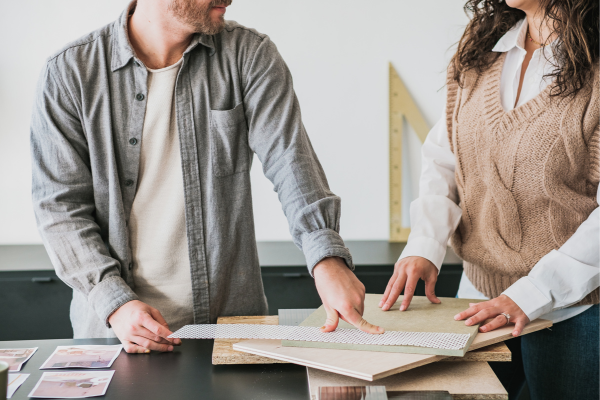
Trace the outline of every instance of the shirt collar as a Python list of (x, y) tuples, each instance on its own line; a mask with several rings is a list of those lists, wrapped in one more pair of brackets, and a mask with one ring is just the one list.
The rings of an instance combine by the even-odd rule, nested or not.
[(503, 35), (491, 51), (498, 52), (506, 52), (516, 47), (523, 49), (524, 48), (526, 33), (527, 33), (528, 25), (526, 18), (525, 18), (515, 24), (508, 32)]
[[(128, 37), (128, 18), (135, 8), (137, 0), (133, 0), (123, 12), (117, 21), (115, 21), (113, 29), (113, 51), (111, 65), (111, 69), (113, 72), (123, 67), (133, 58), (136, 57)], [(184, 53), (184, 55), (192, 50), (199, 44), (211, 49), (209, 55), (212, 56), (215, 52), (214, 36), (197, 33), (195, 33), (188, 47)]]

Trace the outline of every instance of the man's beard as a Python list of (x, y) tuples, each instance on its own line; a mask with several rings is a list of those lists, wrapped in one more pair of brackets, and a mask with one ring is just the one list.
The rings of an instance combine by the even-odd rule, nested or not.
[(217, 6), (229, 6), (233, 0), (212, 0), (207, 4), (203, 6), (198, 6), (195, 0), (172, 0), (169, 6), (169, 9), (177, 19), (189, 26), (193, 27), (196, 32), (208, 35), (214, 35), (222, 31), (225, 21), (222, 15), (216, 22), (210, 18), (210, 9)]

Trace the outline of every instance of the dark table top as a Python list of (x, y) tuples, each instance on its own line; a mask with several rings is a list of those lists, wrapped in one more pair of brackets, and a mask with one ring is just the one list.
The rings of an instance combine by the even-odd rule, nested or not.
[[(109, 370), (116, 370), (105, 396), (95, 398), (111, 400), (124, 399), (161, 399), (165, 400), (196, 399), (232, 400), (236, 399), (253, 400), (282, 400), (309, 399), (309, 395), (306, 368), (294, 364), (246, 365), (211, 365), (213, 340), (186, 340), (171, 353), (127, 354), (123, 350)], [(118, 339), (61, 339), (57, 340), (0, 341), (0, 348), (13, 348), (38, 347), (37, 351), (19, 372), (31, 374), (11, 399), (17, 400), (26, 399), (44, 371), (38, 369), (58, 345), (107, 344), (119, 344)]]

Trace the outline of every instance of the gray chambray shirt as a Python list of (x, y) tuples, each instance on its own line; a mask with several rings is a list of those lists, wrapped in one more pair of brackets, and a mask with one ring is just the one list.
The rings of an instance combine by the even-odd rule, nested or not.
[[(264, 174), (273, 183), (288, 221), (294, 241), (304, 252), (309, 271), (324, 257), (339, 256), (353, 269), (351, 256), (339, 234), (341, 199), (332, 193), (303, 125), (289, 70), (269, 37), (228, 20), (222, 33), (212, 36), (196, 34), (184, 54), (175, 89), (175, 98), (185, 194), (185, 211), (195, 323), (215, 323), (218, 316), (267, 314), (267, 310), (256, 247), (251, 192), (250, 170), (254, 152), (262, 162)], [(33, 169), (33, 202), (39, 230), (58, 276), (75, 291), (70, 311), (75, 337), (114, 337), (106, 319), (121, 305), (137, 298), (132, 277), (132, 259), (127, 226), (137, 184), (147, 92), (147, 70), (134, 53), (127, 37), (128, 9), (114, 22), (66, 46), (47, 61), (38, 85), (31, 126), (31, 142)]]

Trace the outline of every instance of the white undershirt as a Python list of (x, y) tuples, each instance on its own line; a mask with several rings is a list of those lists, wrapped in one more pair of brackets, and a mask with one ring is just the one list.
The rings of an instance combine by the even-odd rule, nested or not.
[[(541, 258), (528, 275), (518, 280), (503, 293), (512, 299), (525, 313), (532, 320), (539, 318), (549, 319), (556, 323), (575, 316), (592, 306), (567, 307), (578, 302), (599, 286), (600, 254), (600, 212), (597, 207), (564, 245)], [(411, 256), (421, 256), (431, 261), (439, 269), (445, 254), (449, 238), (458, 226), (462, 213), (457, 204), (459, 199), (454, 175), (456, 159), (450, 148), (445, 114), (431, 130), (422, 148), (422, 173), (420, 179), (419, 198), (411, 203), (411, 233), (400, 259)], [(493, 52), (507, 52), (502, 72), (500, 92), (503, 108), (507, 111), (514, 109), (522, 65), (526, 53), (524, 46), (528, 25), (525, 19), (518, 23), (497, 42)], [(536, 97), (550, 82), (542, 76), (553, 68), (546, 58), (552, 59), (552, 44), (535, 51), (525, 74), (517, 107)], [(488, 299), (485, 295), (477, 290), (463, 272), (458, 293), (459, 298)], [(597, 194), (597, 202), (600, 197), (600, 188)]]
[(183, 58), (177, 64), (158, 70), (148, 69), (148, 90), (145, 116), (141, 139), (139, 181), (131, 212), (129, 228), (134, 263), (133, 272), (136, 293), (140, 300), (159, 310), (173, 331), (193, 322), (192, 288), (185, 219), (183, 178), (174, 97), (177, 77)]

